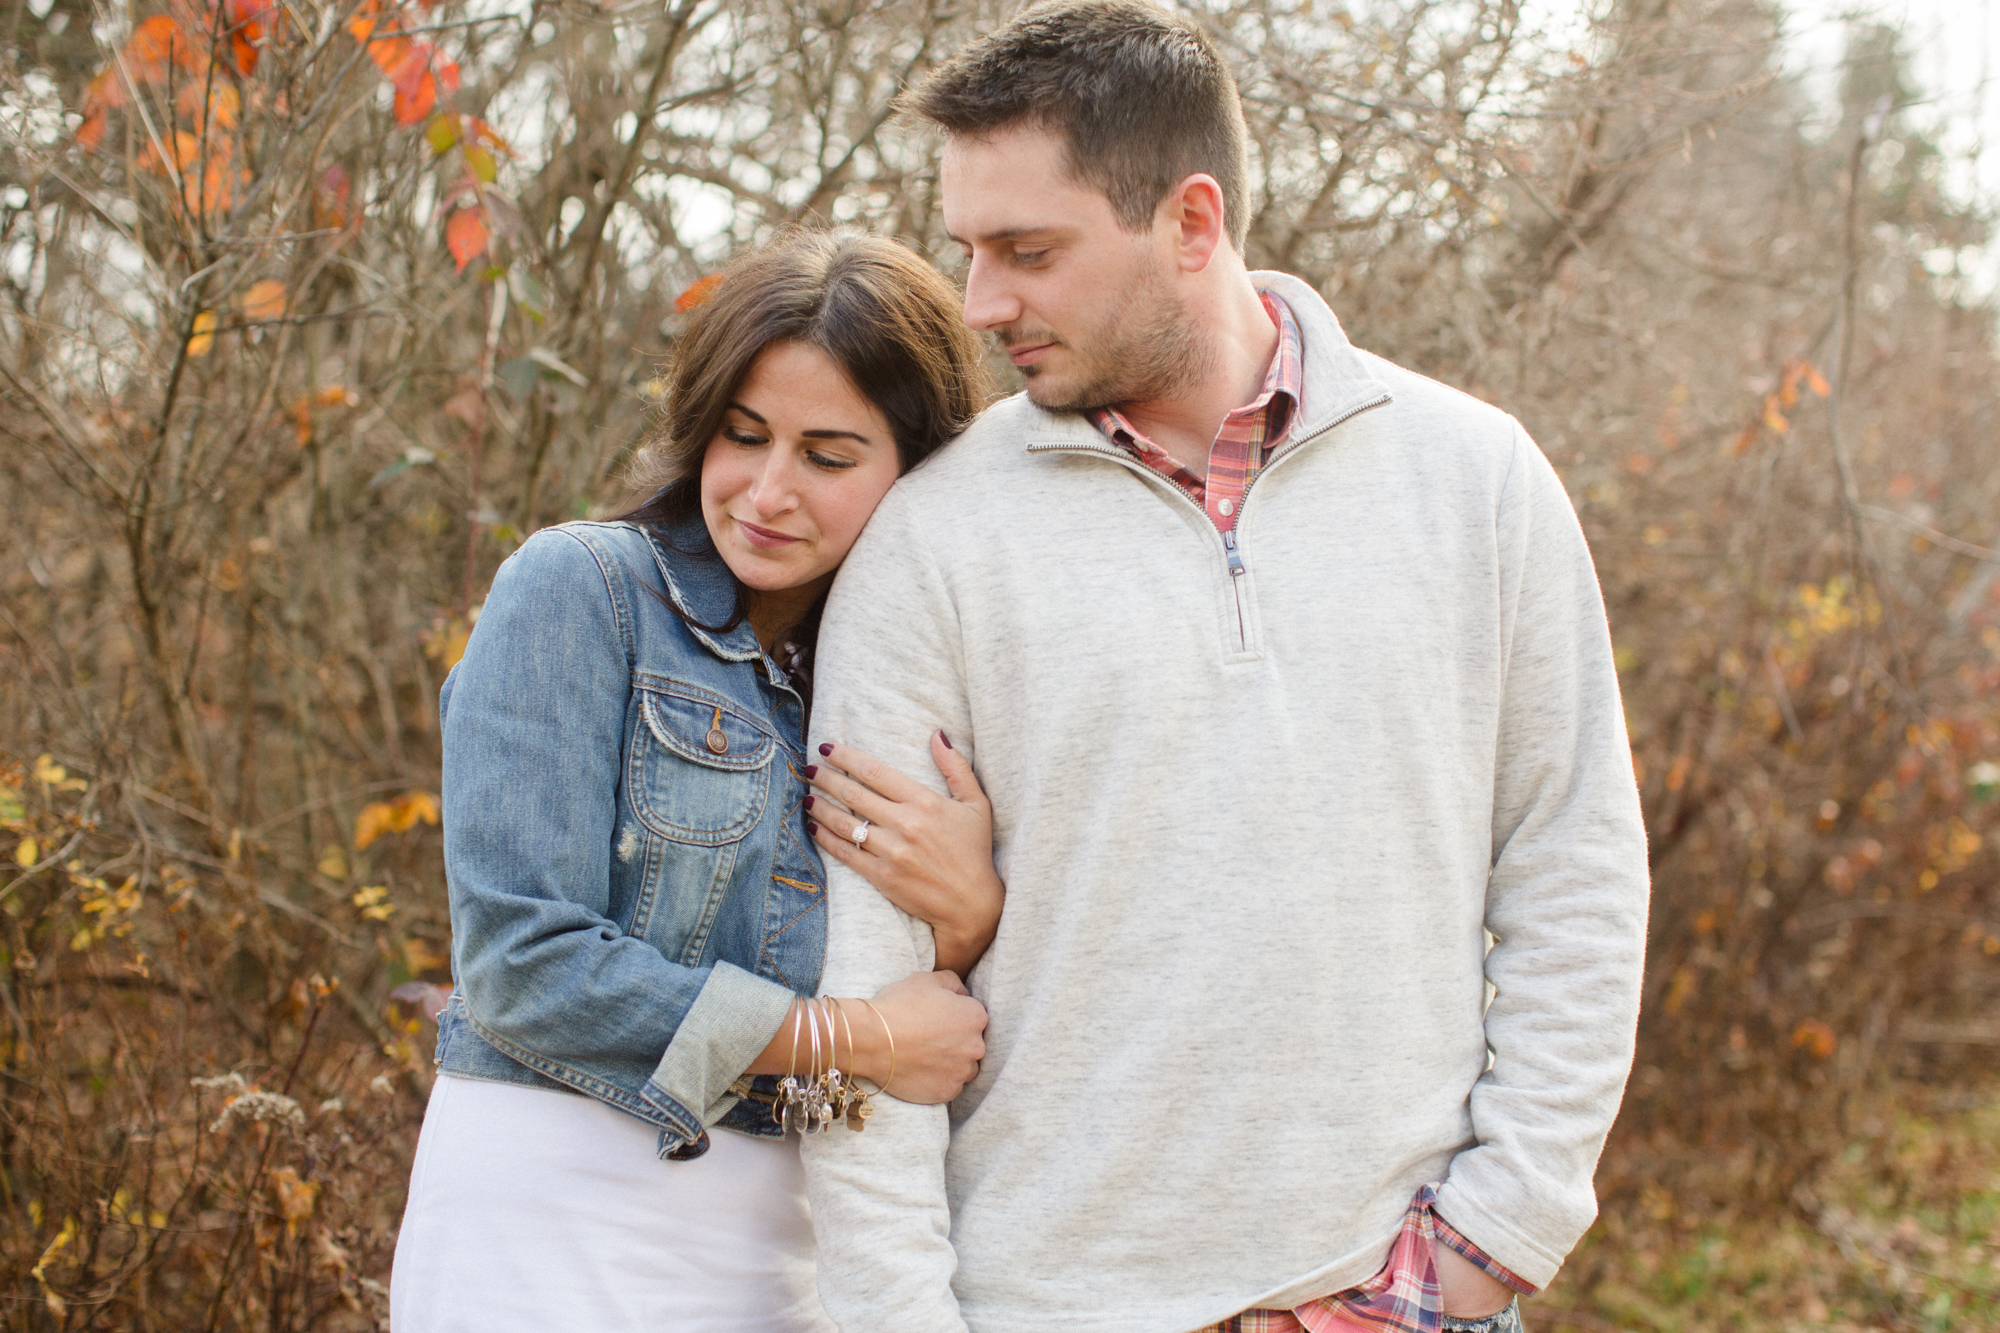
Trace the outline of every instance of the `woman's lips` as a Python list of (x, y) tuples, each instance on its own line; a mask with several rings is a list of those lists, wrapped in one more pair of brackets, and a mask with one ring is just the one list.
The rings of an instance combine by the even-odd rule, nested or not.
[(764, 549), (777, 549), (802, 540), (802, 538), (763, 528), (743, 520), (737, 520), (746, 540), (755, 546)]

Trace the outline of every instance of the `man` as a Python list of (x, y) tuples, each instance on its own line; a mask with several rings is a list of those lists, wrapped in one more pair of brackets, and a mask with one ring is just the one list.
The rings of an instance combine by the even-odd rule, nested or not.
[[(965, 320), (1006, 346), (1027, 386), (891, 492), (845, 566), (824, 619), (813, 739), (850, 743), (909, 773), (927, 772), (936, 730), (974, 758), (992, 802), (1006, 911), (970, 986), (991, 1010), (987, 1061), (949, 1112), (883, 1101), (868, 1131), (809, 1139), (806, 1158), (827, 1308), (848, 1333), (1183, 1333), (1187, 1330), (1517, 1330), (1513, 1293), (1545, 1285), (1596, 1212), (1590, 1177), (1628, 1072), (1644, 944), (1644, 841), (1601, 600), (1579, 528), (1556, 475), (1511, 417), (1352, 347), (1318, 294), (1296, 278), (1245, 270), (1245, 132), (1234, 83), (1208, 41), (1182, 22), (1133, 0), (1059, 0), (1029, 10), (937, 69), (908, 106), (944, 130), (943, 217), (967, 256)], [(852, 995), (931, 963), (931, 937), (845, 868), (833, 869), (827, 989)]]

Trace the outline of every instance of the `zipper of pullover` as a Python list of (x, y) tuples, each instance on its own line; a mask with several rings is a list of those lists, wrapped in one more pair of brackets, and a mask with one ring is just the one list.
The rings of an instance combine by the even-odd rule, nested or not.
[(1237, 613), (1238, 652), (1248, 652), (1248, 617), (1242, 581), (1248, 571), (1238, 545), (1237, 533), (1244, 523), (1249, 498), (1263, 477), (1338, 427), (1361, 414), (1391, 402), (1391, 395), (1387, 391), (1349, 408), (1312, 435), (1294, 442), (1269, 464), (1257, 471), (1237, 502), (1235, 522), (1228, 531), (1220, 531), (1187, 488), (1140, 462), (1125, 450), (1107, 442), (1102, 444), (1036, 443), (1029, 446), (1035, 452), (1091, 453), (1108, 457), (1177, 494), (1198, 511), (1206, 528), (1219, 537)]

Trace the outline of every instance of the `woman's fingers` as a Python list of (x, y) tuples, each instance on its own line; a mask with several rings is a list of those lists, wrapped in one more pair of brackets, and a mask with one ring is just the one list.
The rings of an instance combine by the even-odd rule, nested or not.
[(816, 827), (813, 833), (815, 843), (874, 883), (893, 855), (899, 837), (894, 830), (871, 822), (866, 845), (855, 844), (852, 834), (859, 821), (850, 814), (830, 804), (816, 803), (808, 816)]
[[(808, 781), (816, 794), (822, 794), (846, 806), (859, 817), (878, 822), (893, 821), (899, 803), (882, 795), (832, 766), (829, 761), (823, 760), (813, 767)], [(810, 809), (817, 815), (819, 807), (817, 802)]]
[(829, 764), (890, 801), (901, 803), (917, 800), (931, 793), (920, 784), (906, 777), (894, 768), (855, 748), (835, 743), (827, 743), (819, 746), (821, 773)]
[(939, 729), (931, 738), (931, 750), (934, 762), (945, 781), (952, 799), (965, 804), (980, 805), (985, 802), (985, 795), (970, 763), (952, 744), (944, 731)]

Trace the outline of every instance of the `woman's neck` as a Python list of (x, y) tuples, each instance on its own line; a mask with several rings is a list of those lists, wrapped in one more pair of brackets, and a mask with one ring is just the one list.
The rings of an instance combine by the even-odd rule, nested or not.
[(816, 602), (824, 595), (832, 580), (830, 575), (790, 588), (771, 590), (745, 589), (747, 617), (763, 651), (770, 655), (782, 641), (806, 620)]

